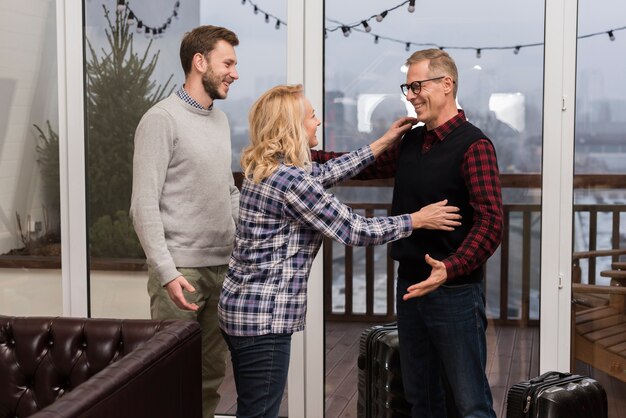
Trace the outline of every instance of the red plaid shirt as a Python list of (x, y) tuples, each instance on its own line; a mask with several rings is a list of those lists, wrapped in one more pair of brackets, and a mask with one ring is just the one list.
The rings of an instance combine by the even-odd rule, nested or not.
[[(485, 263), (500, 243), (502, 234), (503, 218), (501, 188), (495, 150), (490, 141), (484, 139), (476, 142), (470, 146), (466, 152), (463, 164), (460, 168), (468, 190), (470, 203), (475, 212), (474, 223), (469, 233), (455, 253), (442, 260), (446, 267), (448, 280), (466, 275)], [(399, 145), (388, 150), (377, 158), (376, 162), (359, 173), (354, 179), (366, 180), (373, 179), (391, 178), (395, 176)], [(421, 153), (427, 153), (435, 141), (444, 141), (451, 132), (466, 121), (465, 113), (460, 109), (458, 114), (445, 123), (433, 130), (425, 132), (424, 143)], [(312, 160), (322, 163), (343, 154), (335, 152), (312, 150)]]

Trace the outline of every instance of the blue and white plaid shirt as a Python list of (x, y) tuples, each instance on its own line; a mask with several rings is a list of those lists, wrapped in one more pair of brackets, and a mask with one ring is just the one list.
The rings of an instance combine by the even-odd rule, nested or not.
[(351, 177), (375, 160), (370, 147), (365, 147), (322, 164), (313, 163), (310, 174), (305, 169), (281, 164), (275, 172), (258, 184), (244, 179), (240, 197), (240, 212), (233, 252), (223, 286), (218, 307), (220, 327), (229, 335), (244, 336), (291, 333), (303, 330), (305, 322), (307, 282), (312, 262), (321, 245), (324, 235), (347, 245), (378, 245), (409, 236), (412, 232), (411, 219), (408, 214), (394, 217), (366, 218), (354, 213), (325, 190), (347, 177)]
[(184, 101), (188, 104), (196, 108), (204, 110), (212, 110), (213, 106), (213, 102), (208, 109), (206, 108), (200, 104), (189, 95), (184, 88), (183, 84), (176, 92), (177, 97)]

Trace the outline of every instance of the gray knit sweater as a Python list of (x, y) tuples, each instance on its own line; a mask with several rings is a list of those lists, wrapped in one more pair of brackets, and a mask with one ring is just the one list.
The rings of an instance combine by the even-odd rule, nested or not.
[(231, 146), (229, 125), (225, 114), (218, 109), (206, 110), (196, 109), (173, 94), (151, 108), (142, 118), (135, 133), (135, 146), (133, 162), (133, 184), (130, 213), (136, 231), (147, 257), (148, 264), (158, 275), (160, 282), (164, 285), (180, 275), (176, 267), (199, 267), (229, 264), (238, 210), (239, 193), (234, 184), (231, 168)]

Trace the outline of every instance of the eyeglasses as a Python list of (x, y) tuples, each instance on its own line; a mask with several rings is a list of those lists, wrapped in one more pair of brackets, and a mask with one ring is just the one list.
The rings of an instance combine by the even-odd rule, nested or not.
[(447, 76), (442, 76), (438, 77), (419, 81), (414, 81), (409, 84), (403, 84), (400, 86), (402, 93), (406, 96), (408, 93), (409, 89), (416, 95), (420, 93), (422, 88), (422, 84), (425, 82), (439, 80), (444, 78)]

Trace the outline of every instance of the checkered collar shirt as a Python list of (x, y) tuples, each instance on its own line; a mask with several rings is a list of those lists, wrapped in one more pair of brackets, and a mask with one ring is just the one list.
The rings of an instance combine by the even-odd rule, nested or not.
[(176, 95), (182, 100), (188, 104), (198, 109), (205, 110), (212, 110), (213, 106), (213, 102), (211, 105), (208, 109), (204, 107), (195, 100), (188, 94), (184, 88), (184, 84), (183, 87), (182, 85), (178, 91), (177, 89)]
[(347, 245), (378, 245), (411, 235), (411, 219), (408, 214), (394, 217), (365, 218), (354, 213), (325, 190), (344, 178), (352, 176), (374, 160), (370, 147), (365, 147), (322, 164), (313, 163), (310, 173), (301, 168), (282, 164), (267, 178), (256, 184), (244, 178), (240, 198), (240, 212), (233, 252), (223, 286), (218, 307), (220, 326), (228, 335), (245, 336), (292, 333), (304, 329), (307, 283), (312, 262), (325, 236)]

